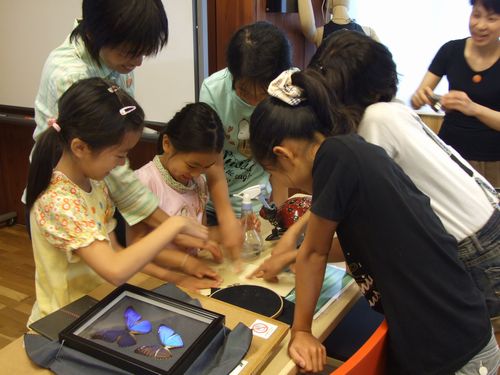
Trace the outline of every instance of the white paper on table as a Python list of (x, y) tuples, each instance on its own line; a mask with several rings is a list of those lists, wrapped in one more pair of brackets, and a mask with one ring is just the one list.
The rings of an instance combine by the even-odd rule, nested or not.
[(244, 263), (242, 273), (237, 274), (230, 268), (234, 266), (228, 262), (224, 262), (223, 264), (212, 267), (218, 272), (224, 274), (224, 280), (222, 284), (222, 288), (236, 284), (245, 285), (255, 285), (265, 287), (272, 290), (282, 297), (287, 296), (291, 290), (295, 289), (295, 275), (290, 272), (283, 272), (278, 276), (279, 282), (275, 283), (266, 281), (260, 278), (246, 278), (259, 267), (256, 264)]

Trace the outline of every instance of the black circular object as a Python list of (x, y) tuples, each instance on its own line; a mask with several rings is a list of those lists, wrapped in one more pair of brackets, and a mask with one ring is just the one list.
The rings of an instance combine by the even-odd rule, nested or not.
[(283, 298), (270, 289), (264, 287), (252, 285), (235, 285), (220, 289), (211, 294), (210, 297), (229, 303), (253, 312), (272, 318), (279, 316), (283, 309)]

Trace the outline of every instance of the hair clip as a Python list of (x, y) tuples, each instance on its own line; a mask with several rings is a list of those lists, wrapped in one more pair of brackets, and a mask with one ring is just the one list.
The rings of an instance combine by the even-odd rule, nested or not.
[(57, 132), (60, 132), (61, 130), (61, 128), (57, 123), (55, 118), (50, 118), (49, 120), (48, 118), (48, 123), (49, 127), (53, 127)]
[(111, 93), (115, 93), (120, 89), (119, 86), (113, 85), (109, 87), (108, 88), (107, 90)]
[(124, 116), (132, 112), (136, 109), (136, 106), (125, 106), (119, 110), (119, 113), (123, 116)]

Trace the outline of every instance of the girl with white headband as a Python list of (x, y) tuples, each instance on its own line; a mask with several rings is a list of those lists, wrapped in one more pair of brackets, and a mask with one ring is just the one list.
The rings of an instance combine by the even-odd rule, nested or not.
[(316, 372), (322, 370), (326, 360), (325, 348), (311, 333), (312, 318), (322, 284), (325, 269), (335, 233), (337, 233), (345, 259), (370, 306), (384, 314), (389, 327), (387, 373), (406, 374), (496, 374), (500, 360), (500, 355), (492, 330), (484, 299), (469, 277), (457, 255), (457, 242), (446, 230), (431, 208), (429, 198), (420, 192), (410, 179), (382, 148), (368, 143), (354, 133), (356, 118), (339, 106), (317, 70), (302, 72), (286, 72), (268, 87), (271, 96), (259, 104), (251, 117), (250, 140), (252, 155), (275, 178), (290, 187), (297, 188), (312, 194), (312, 205), (305, 238), (298, 252), (296, 268), (296, 303), (289, 354), (303, 372)]

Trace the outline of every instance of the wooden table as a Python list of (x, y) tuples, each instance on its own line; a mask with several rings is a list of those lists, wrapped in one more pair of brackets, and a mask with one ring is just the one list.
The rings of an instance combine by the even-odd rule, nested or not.
[[(204, 308), (226, 315), (226, 326), (233, 328), (240, 321), (249, 327), (257, 318), (278, 326), (278, 328), (268, 340), (254, 336), (251, 347), (244, 359), (248, 362), (239, 374), (251, 374), (278, 375), (293, 374), (297, 372), (294, 364), (288, 356), (287, 349), (290, 337), (288, 326), (283, 323), (199, 294), (190, 293), (193, 297), (198, 298)], [(313, 324), (313, 332), (321, 341), (326, 338), (360, 296), (359, 290), (356, 284), (352, 283), (337, 300), (328, 307), (321, 316), (316, 319)], [(0, 350), (0, 359), (1, 373), (12, 374), (51, 374), (49, 370), (42, 369), (32, 363), (27, 356), (23, 348), (23, 341), (21, 337)], [(143, 274), (138, 274), (131, 279), (129, 283), (148, 289), (152, 289), (162, 284), (162, 281)], [(243, 281), (242, 277), (232, 273), (230, 265), (224, 264), (217, 268), (224, 280), (224, 286)], [(102, 298), (113, 290), (113, 286), (109, 284), (104, 284), (89, 294), (96, 299)], [(264, 252), (260, 258), (250, 262), (252, 268), (259, 264), (269, 255), (272, 244), (267, 242)], [(259, 280), (252, 280), (251, 283), (266, 286), (276, 290), (276, 285)], [(269, 228), (265, 222), (262, 230), (265, 234)]]

